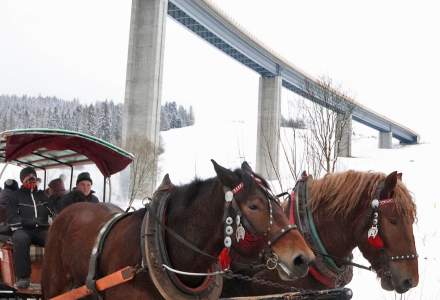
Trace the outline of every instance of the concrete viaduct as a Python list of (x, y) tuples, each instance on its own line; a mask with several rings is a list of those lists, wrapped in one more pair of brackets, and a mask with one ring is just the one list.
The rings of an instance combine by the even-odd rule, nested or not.
[[(256, 170), (264, 176), (272, 179), (273, 173), (267, 167), (271, 160), (278, 164), (278, 135), (281, 113), (281, 87), (286, 88), (308, 99), (319, 103), (321, 99), (319, 93), (310, 94), (310, 90), (319, 90), (318, 82), (273, 53), (205, 0), (133, 0), (132, 3), (124, 112), (123, 121), (123, 144), (130, 151), (130, 139), (136, 139), (139, 144), (141, 137), (157, 146), (159, 142), (160, 109), (161, 101), (162, 75), (166, 17), (168, 15), (209, 43), (234, 59), (260, 74), (259, 84), (257, 153)], [(339, 103), (349, 101), (353, 106), (352, 119), (379, 131), (379, 148), (391, 148), (392, 138), (396, 138), (402, 143), (411, 144), (418, 143), (419, 137), (415, 132), (373, 111), (351, 99), (341, 96)], [(351, 121), (346, 128), (339, 154), (341, 156), (351, 156)]]

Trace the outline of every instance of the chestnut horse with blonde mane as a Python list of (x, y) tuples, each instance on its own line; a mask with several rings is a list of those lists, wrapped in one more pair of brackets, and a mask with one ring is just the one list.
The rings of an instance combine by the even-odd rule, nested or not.
[[(231, 210), (226, 211), (227, 194), (233, 195), (236, 204), (235, 211), (239, 210), (246, 231), (250, 230), (250, 225), (257, 235), (273, 242), (269, 250), (279, 257), (277, 269), (285, 278), (307, 275), (308, 263), (315, 258), (299, 231), (291, 227), (279, 203), (269, 195), (266, 181), (253, 172), (245, 162), (241, 168), (234, 171), (224, 168), (212, 160), (217, 176), (206, 180), (195, 180), (189, 184), (181, 186), (171, 186), (164, 218), (168, 229), (164, 234), (169, 259), (173, 268), (187, 272), (205, 273), (218, 261), (214, 261), (225, 247), (225, 217)], [(49, 231), (45, 252), (42, 285), (44, 298), (50, 298), (85, 284), (88, 271), (89, 260), (96, 237), (102, 225), (108, 221), (114, 213), (121, 210), (102, 204), (79, 203), (70, 206), (57, 216)], [(127, 266), (140, 265), (143, 261), (141, 245), (141, 228), (146, 209), (141, 209), (127, 216), (114, 225), (107, 238), (99, 262), (99, 278)], [(164, 295), (153, 282), (148, 270), (137, 274), (133, 280), (104, 291), (101, 295), (107, 299), (163, 299)], [(204, 277), (194, 277), (177, 274), (177, 280), (199, 295), (184, 298), (206, 299), (200, 287), (204, 281)], [(193, 246), (189, 247), (168, 232), (169, 229)], [(195, 248), (207, 255), (198, 253)]]
[[(402, 173), (393, 172), (387, 176), (383, 173), (369, 172), (350, 171), (329, 174), (318, 180), (308, 180), (308, 189), (309, 197), (307, 205), (309, 209), (320, 240), (328, 255), (340, 270), (348, 267), (347, 261), (352, 255), (353, 248), (358, 247), (365, 258), (370, 262), (372, 270), (376, 272), (383, 289), (403, 293), (416, 286), (419, 280), (417, 255), (412, 226), (416, 217), (416, 207), (408, 190), (402, 181)], [(223, 296), (258, 295), (277, 293), (290, 290), (275, 289), (234, 279), (225, 281), (223, 292)], [(320, 274), (312, 274), (313, 266), (307, 276), (289, 283), (292, 287), (310, 289), (323, 289), (337, 287), (338, 283), (321, 280)], [(253, 277), (279, 282), (281, 281), (275, 273), (266, 270), (256, 273)], [(317, 261), (325, 259), (320, 251), (313, 245)], [(349, 269), (348, 276), (339, 284), (344, 285), (351, 281), (351, 273)], [(377, 228), (377, 235), (373, 238), (373, 227)], [(240, 263), (242, 258), (238, 255), (235, 262)], [(289, 203), (285, 203), (285, 210), (289, 207)], [(370, 231), (372, 236), (368, 238)], [(289, 211), (284, 212), (289, 215)]]

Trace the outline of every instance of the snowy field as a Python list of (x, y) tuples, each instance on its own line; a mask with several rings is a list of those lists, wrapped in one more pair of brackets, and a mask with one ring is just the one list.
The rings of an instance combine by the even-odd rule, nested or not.
[[(354, 280), (348, 285), (354, 292), (354, 299), (440, 299), (440, 267), (438, 252), (440, 244), (440, 236), (437, 229), (440, 224), (439, 204), (435, 196), (437, 180), (436, 172), (440, 162), (437, 155), (440, 148), (439, 140), (405, 147), (395, 143), (393, 149), (378, 149), (377, 133), (354, 123), (353, 150), (353, 158), (341, 158), (337, 169), (371, 170), (387, 173), (396, 170), (403, 173), (403, 181), (413, 194), (418, 209), (418, 220), (414, 227), (417, 248), (419, 255), (419, 271), (420, 279), (418, 287), (401, 296), (397, 294), (383, 291), (374, 273), (362, 270), (354, 269)], [(207, 130), (199, 125), (160, 133), (163, 139), (165, 152), (160, 159), (160, 170), (162, 174), (169, 173), (172, 181), (176, 184), (187, 183), (197, 176), (201, 178), (211, 177), (215, 175), (210, 159), (212, 158), (225, 167), (237, 168), (245, 158), (253, 167), (255, 163), (255, 149), (256, 135), (254, 123), (248, 126), (245, 122), (228, 122), (226, 123), (217, 123)], [(91, 172), (94, 180), (94, 188), (101, 199), (102, 189), (102, 177), (94, 167), (85, 166), (75, 172), (74, 179), (79, 172), (86, 170)], [(118, 180), (119, 176), (115, 176), (112, 181), (113, 200), (125, 209), (126, 203), (121, 194)], [(283, 173), (283, 189), (289, 188), (293, 186), (282, 155), (280, 155), (281, 169)], [(19, 169), (8, 167), (0, 182), (1, 186), (6, 178), (18, 178)], [(69, 171), (65, 169), (64, 171), (52, 171), (48, 173), (48, 180), (56, 177), (63, 172), (66, 176), (65, 186), (68, 186)], [(368, 264), (356, 250), (355, 261), (364, 264)], [(282, 129), (281, 135), (283, 139), (291, 134), (288, 129)]]

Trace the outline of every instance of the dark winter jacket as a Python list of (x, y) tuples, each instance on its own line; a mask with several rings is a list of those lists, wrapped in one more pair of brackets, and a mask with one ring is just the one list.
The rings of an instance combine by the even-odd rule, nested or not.
[(0, 191), (0, 234), (3, 234), (10, 233), (9, 228), (9, 226), (7, 220), (7, 210), (8, 204), (10, 200), (15, 192), (15, 191), (8, 189), (4, 189)]
[(52, 210), (53, 208), (53, 213), (56, 214), (60, 211), (61, 203), (61, 202), (63, 195), (50, 195), (48, 199), (49, 206)]
[(13, 193), (15, 193), (15, 191), (8, 189), (4, 189), (0, 191), (0, 207), (2, 208), (4, 207), (6, 209), (9, 202), (9, 200), (12, 196)]
[(48, 199), (46, 195), (43, 191), (35, 191), (31, 193), (31, 191), (22, 187), (17, 191), (13, 193), (8, 203), (8, 210), (7, 212), (9, 225), (12, 231), (23, 228), (28, 229), (33, 229), (39, 227), (49, 227), (48, 220), (49, 214), (48, 203)]
[(99, 203), (99, 202), (98, 198), (94, 195), (94, 191), (90, 191), (92, 192), (87, 196), (86, 196), (80, 191), (76, 189), (73, 189), (73, 190), (62, 197), (59, 201), (59, 205), (57, 205), (57, 211), (58, 213), (62, 211), (63, 209), (72, 204), (80, 202), (84, 202)]

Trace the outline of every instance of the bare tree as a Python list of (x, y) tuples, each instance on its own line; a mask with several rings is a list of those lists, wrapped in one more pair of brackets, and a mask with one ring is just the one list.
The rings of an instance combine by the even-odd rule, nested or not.
[(290, 174), (295, 182), (300, 178), (300, 174), (307, 168), (306, 161), (306, 153), (303, 149), (304, 143), (302, 137), (303, 136), (302, 129), (293, 127), (284, 129), (284, 135), (280, 140), (282, 155), (286, 161), (289, 169)]
[(314, 176), (321, 175), (316, 171), (318, 167), (328, 173), (334, 172), (339, 153), (341, 152), (345, 136), (351, 134), (351, 118), (354, 107), (354, 103), (342, 92), (340, 87), (336, 87), (330, 78), (324, 77), (314, 84), (308, 81), (305, 84), (308, 93), (314, 101), (304, 102), (303, 109), (307, 122), (308, 132), (304, 138), (305, 140), (306, 152), (308, 156), (308, 162), (313, 170)]
[(130, 148), (135, 157), (130, 169), (130, 175), (129, 198), (130, 204), (135, 199), (143, 199), (151, 195), (150, 194), (155, 187), (152, 186), (158, 173), (157, 167), (158, 163), (158, 157), (163, 151), (162, 147), (157, 147), (149, 141), (141, 142), (144, 139), (139, 137), (138, 138), (134, 137), (130, 142)]

